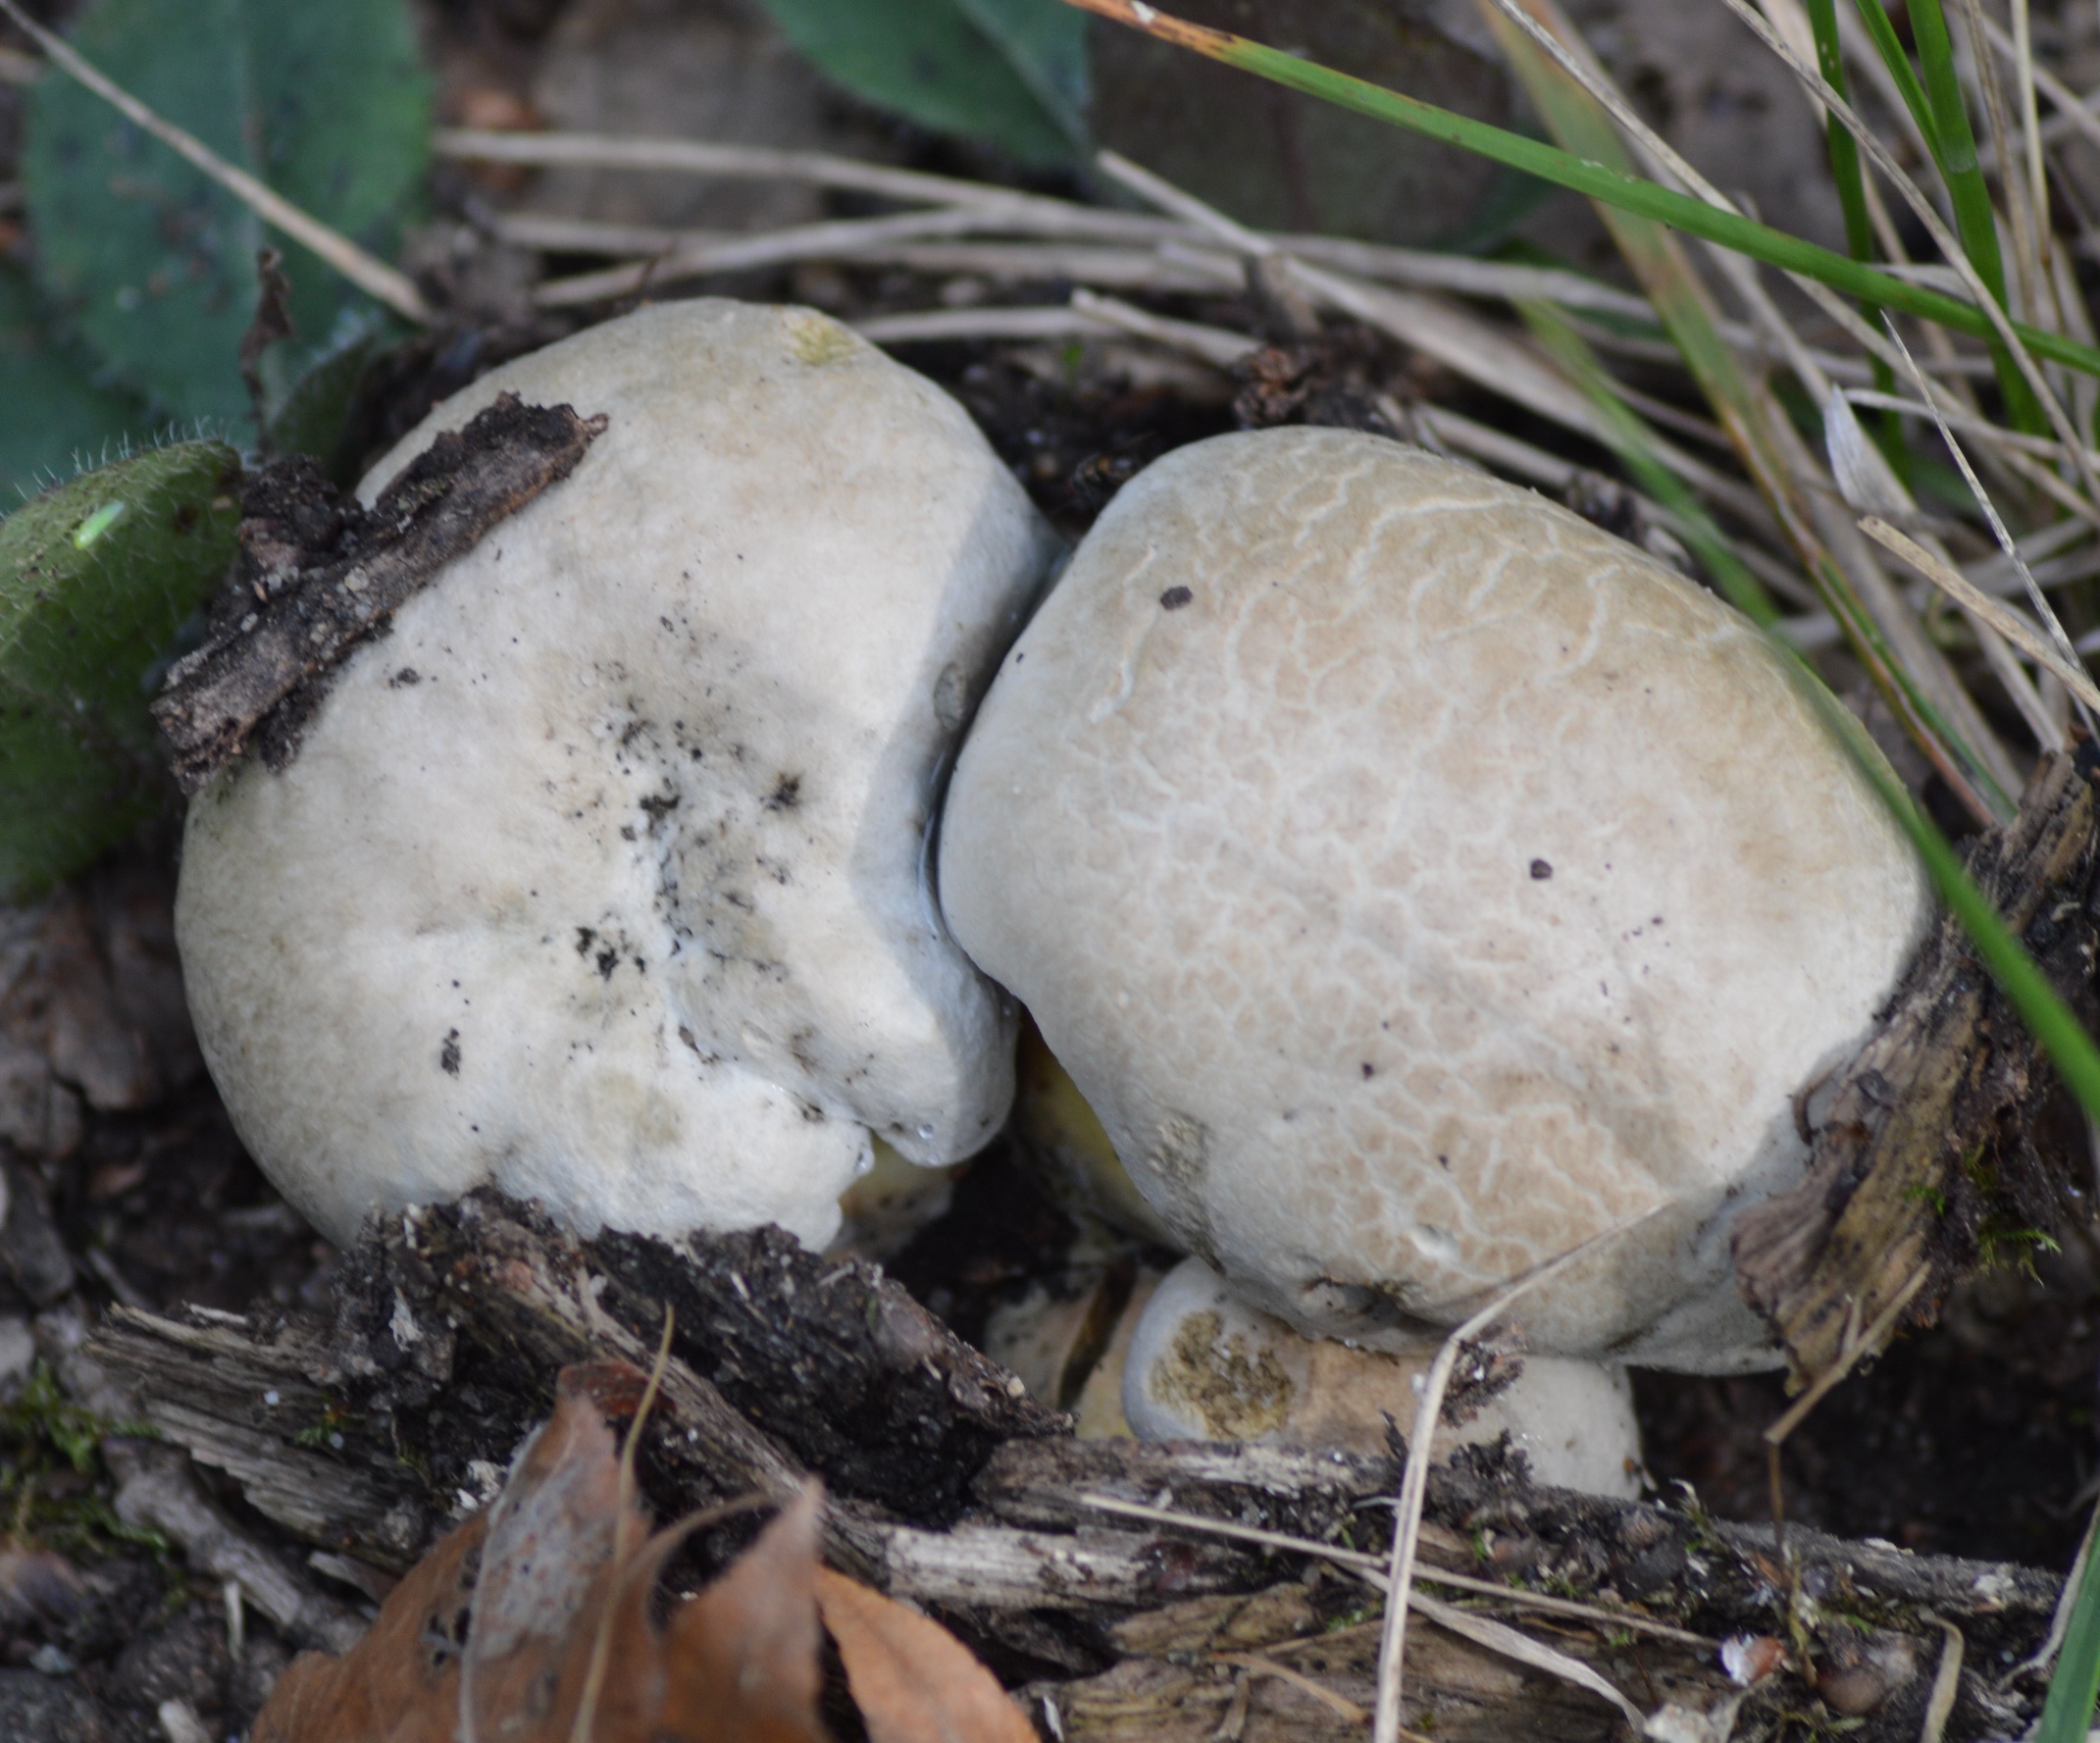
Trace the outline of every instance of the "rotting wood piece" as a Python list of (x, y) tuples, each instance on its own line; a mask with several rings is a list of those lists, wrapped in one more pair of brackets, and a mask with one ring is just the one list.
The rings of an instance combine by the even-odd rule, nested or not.
[(384, 632), (394, 613), (445, 565), (473, 547), (491, 528), (571, 472), (607, 422), (603, 414), (583, 420), (570, 407), (530, 407), (506, 393), (459, 432), (442, 434), (388, 486), (369, 514), (333, 489), (312, 459), (297, 457), (272, 463), (250, 477), (242, 491), (241, 557), (230, 585), (214, 605), (209, 640), (172, 668), (152, 710), (181, 791), (191, 795), (255, 736), (271, 768), (282, 768), (295, 752), (301, 728), (325, 692), (330, 674), (357, 645)]
[[(1013, 1375), (954, 1335), (875, 1264), (812, 1254), (776, 1227), (729, 1235), (692, 1235), (680, 1248), (652, 1238), (613, 1232), (580, 1243), (539, 1211), (486, 1191), (382, 1228), (388, 1285), (366, 1291), (368, 1336), (392, 1317), (391, 1290), (403, 1284), (442, 1299), (442, 1312), (467, 1327), (558, 1310), (573, 1329), (617, 1328), (641, 1355), (618, 1354), (647, 1369), (669, 1308), (674, 1317), (672, 1351), (747, 1435), (787, 1451), (796, 1467), (821, 1472), (833, 1490), (887, 1506), (915, 1520), (943, 1521), (959, 1511), (970, 1480), (995, 1448), (1010, 1438), (1068, 1434), (1069, 1418), (1037, 1403)], [(564, 1360), (594, 1359), (582, 1349)]]
[[(1733, 1241), (1738, 1284), (1783, 1339), (1795, 1390), (1863, 1356), (1870, 1334), (1910, 1289), (1913, 1297), (1885, 1329), (1932, 1322), (1951, 1289), (1991, 1248), (2055, 1226), (2063, 1188), (2034, 1132), (2056, 1083), (2040, 1048), (1980, 963), (1958, 920), (1946, 914), (1929, 935), (1876, 1034), (1846, 1065), (1807, 1095), (1797, 1112), (1813, 1141), (1809, 1170), (1801, 1185), (1742, 1213)], [(2095, 1013), (2094, 967), (2100, 937), (2100, 815), (2092, 786), (2100, 760), (2089, 743), (2072, 756), (2047, 756), (2034, 772), (2014, 822), (1973, 846), (1969, 870), (2075, 1013), (2090, 1026)]]
[[(1546, 1591), (1613, 1592), (1613, 1606), (1631, 1601), (1647, 1614), (1712, 1636), (1772, 1627), (1787, 1578), (1774, 1554), (1770, 1527), (1715, 1520), (1699, 1510), (1591, 1496), (1531, 1484), (1518, 1458), (1500, 1446), (1475, 1446), (1431, 1468), (1426, 1514), (1444, 1532), (1425, 1539), (1425, 1564), (1494, 1577), (1512, 1574)], [(1397, 1487), (1398, 1461), (1353, 1454), (1227, 1444), (1043, 1441), (1010, 1443), (989, 1461), (973, 1489), (983, 1511), (1003, 1522), (1038, 1529), (1124, 1519), (1089, 1505), (1088, 1497), (1109, 1498), (1384, 1553), (1389, 1501)], [(2017, 1648), (2046, 1629), (2062, 1585), (2057, 1575), (2014, 1565), (1912, 1555), (1882, 1544), (1850, 1542), (1797, 1525), (1787, 1530), (1787, 1550), (1809, 1594), (1860, 1619), (1897, 1625), (1928, 1609), (1970, 1631), (1973, 1648)], [(1188, 1538), (1188, 1528), (1160, 1526), (1155, 1531)]]
[[(1338, 1700), (1367, 1713), (1374, 1701), (1380, 1625), (1374, 1619), (1334, 1627), (1295, 1587), (1277, 1587), (1250, 1602), (1226, 1640), (1206, 1639), (1219, 1601), (1195, 1601), (1146, 1618), (1155, 1636), (1185, 1621), (1189, 1644), (1134, 1653), (1099, 1675), (1056, 1683), (1033, 1682), (1020, 1695), (1069, 1743), (1203, 1743), (1231, 1734), (1245, 1743), (1361, 1743), (1368, 1727), (1334, 1703)], [(1417, 1617), (1409, 1631), (1405, 1723), (1445, 1743), (1610, 1743), (1626, 1731), (1620, 1713), (1600, 1698), (1504, 1658)], [(1554, 1648), (1588, 1663), (1647, 1709), (1668, 1700), (1701, 1713), (1730, 1699), (1727, 1678), (1715, 1667), (1698, 1666), (1684, 1650), (1595, 1648), (1562, 1636)]]
[[(942, 1509), (966, 1504), (952, 1529), (835, 1491), (825, 1538), (829, 1559), (878, 1587), (937, 1612), (1020, 1681), (1062, 1673), (1051, 1693), (1067, 1737), (1192, 1736), (1190, 1714), (1208, 1717), (1207, 1737), (1239, 1707), (1241, 1743), (1343, 1736), (1333, 1697), (1362, 1707), (1377, 1595), (1355, 1574), (1316, 1560), (1102, 1512), (1086, 1499), (1100, 1495), (1378, 1552), (1388, 1531), (1397, 1459), (1266, 1447), (1075, 1441), (1052, 1432), (1063, 1419), (1010, 1402), (999, 1368), (950, 1339), (875, 1338), (896, 1285), (749, 1237), (656, 1251), (652, 1262), (738, 1275), (685, 1283), (698, 1360), (736, 1360), (736, 1384), (804, 1390), (796, 1410), (823, 1413), (833, 1387), (854, 1397), (907, 1352), (982, 1414), (899, 1440), (951, 1472), (925, 1491)], [(566, 1361), (614, 1359), (644, 1368), (654, 1359), (659, 1311), (622, 1243), (576, 1242), (531, 1211), (485, 1195), (461, 1206), (390, 1218), (342, 1268), (333, 1326), (115, 1312), (89, 1350), (166, 1434), (228, 1473), (295, 1535), (366, 1562), (396, 1566), (402, 1554), (373, 1497), (407, 1492), (433, 1530), (487, 1493)], [(1500, 1449), (1468, 1449), (1431, 1478), (1427, 1564), (1664, 1619), (1713, 1639), (1733, 1631), (1787, 1637), (1788, 1581), (1767, 1528), (1719, 1524), (1697, 1512), (1542, 1490)], [(1870, 1715), (1858, 1743), (1913, 1736), (1940, 1636), (1926, 1610), (1963, 1629), (1972, 1666), (1949, 1739), (2018, 1733), (2028, 1689), (2001, 1698), (1987, 1678), (2031, 1652), (2047, 1626), (2060, 1582), (2035, 1570), (1918, 1557), (1790, 1530), (1812, 1651), (1833, 1655), (1863, 1627), (1904, 1646), (1920, 1669)], [(787, 1448), (682, 1355), (672, 1355), (640, 1467), (652, 1506), (665, 1519), (752, 1489), (779, 1497), (823, 1461)], [(1610, 1705), (1424, 1623), (1409, 1682), (1442, 1735), (1604, 1737), (1618, 1720)], [(1448, 1588), (1442, 1595), (1587, 1663), (1648, 1712), (1666, 1698), (1700, 1710), (1731, 1695), (1718, 1664), (1687, 1644)], [(716, 1289), (770, 1318), (801, 1312), (798, 1371), (775, 1372), (775, 1344), (733, 1313), (709, 1332), (704, 1307)], [(817, 1361), (807, 1346), (841, 1332), (840, 1310), (863, 1330)], [(1758, 1699), (1806, 1708), (1811, 1692), (1785, 1677)], [(975, 1436), (1000, 1443), (974, 1468)]]
[[(120, 1308), (96, 1337), (96, 1357), (138, 1397), (140, 1412), (205, 1461), (240, 1479), (258, 1509), (309, 1541), (395, 1567), (419, 1551), (430, 1524), (486, 1496), (513, 1449), (548, 1409), (553, 1374), (568, 1364), (616, 1358), (645, 1370), (653, 1363), (667, 1300), (678, 1321), (661, 1402), (641, 1449), (653, 1485), (678, 1511), (752, 1493), (786, 1495), (817, 1469), (845, 1502), (867, 1501), (933, 1523), (954, 1515), (985, 1458), (1009, 1437), (1063, 1433), (1068, 1420), (1028, 1398), (1009, 1374), (956, 1337), (873, 1265), (811, 1256), (778, 1233), (693, 1238), (685, 1252), (634, 1236), (580, 1243), (537, 1210), (484, 1192), (461, 1204), (385, 1218), (342, 1266), (333, 1326), (241, 1324), (211, 1315), (170, 1319)], [(833, 1510), (830, 1547), (850, 1571), (866, 1573), (883, 1554), (849, 1504)], [(403, 1471), (434, 1514), (411, 1531), (394, 1513), (404, 1504)], [(329, 1463), (385, 1474), (384, 1481), (322, 1475)]]

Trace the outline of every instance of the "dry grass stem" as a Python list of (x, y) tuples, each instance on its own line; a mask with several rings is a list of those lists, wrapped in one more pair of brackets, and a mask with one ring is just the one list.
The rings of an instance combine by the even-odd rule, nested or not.
[[(2004, 555), (2022, 577), (2029, 602), (2057, 649), (2069, 666), (2084, 676), (2071, 640), (2021, 554), (2020, 549), (1948, 423), (1935, 414), (1935, 424), (1942, 440), (1955, 461), (1976, 504), (1983, 513)], [(1923, 378), (1905, 347), (1904, 356), (1914, 383), (1924, 393)], [(2083, 701), (2083, 692), (2074, 688), (2073, 693), (2079, 696), (2085, 727), (2092, 732), (2095, 724), (2090, 706)], [(1901, 348), (1901, 339), (1892, 323), (1888, 331)], [(2090, 692), (2093, 686), (2087, 681), (2083, 691)]]
[(1974, 586), (1953, 566), (1878, 516), (1866, 516), (1859, 522), (1864, 533), (1940, 589), (1957, 603), (2061, 681), (2086, 708), (2100, 708), (2100, 691), (2074, 658), (2055, 648), (2047, 635), (2033, 623)]
[(1901, 1315), (1929, 1276), (1930, 1266), (1922, 1264), (1863, 1334), (1850, 1326), (1841, 1358), (1805, 1390), (1789, 1409), (1763, 1432), (1763, 1440), (1775, 1450), (1860, 1360), (1881, 1350)]
[(1833, 91), (1813, 65), (1796, 57), (1764, 18), (1744, 0), (1723, 0), (1788, 67), (1805, 89), (1824, 102), (1915, 212), (1947, 262), (1959, 272), (1973, 303), (1991, 324), (2000, 341), (2074, 461), (2087, 499), (2100, 503), (2100, 480), (2062, 404), (1997, 300), (1992, 296), (1956, 237), (1931, 203), (1859, 116)]
[(1920, 1743), (1940, 1743), (1960, 1690), (1960, 1675), (1965, 1656), (1965, 1641), (1961, 1630), (1949, 1622), (1939, 1620), (1943, 1642), (1920, 1729)]
[(1642, 1733), (1645, 1715), (1613, 1684), (1586, 1664), (1504, 1624), (1420, 1594), (1410, 1594), (1409, 1605), (1438, 1625), (1491, 1651), (1591, 1692), (1611, 1703), (1625, 1717), (1636, 1737)]
[(1069, 305), (1079, 313), (1091, 316), (1121, 332), (1186, 351), (1218, 368), (1228, 368), (1259, 348), (1259, 341), (1221, 330), (1156, 316), (1125, 302), (1081, 288), (1073, 290)]
[(1657, 1215), (1665, 1206), (1660, 1203), (1637, 1215), (1613, 1225), (1512, 1282), (1448, 1335), (1422, 1381), (1398, 1500), (1379, 1659), (1373, 1743), (1395, 1743), (1401, 1728), (1406, 1618), (1411, 1595), (1434, 1436), (1454, 1368), (1464, 1344), (1498, 1321), (1518, 1301), (1530, 1292)]
[[(1102, 1512), (1324, 1560), (1360, 1577), (1379, 1591), (1387, 1591), (1386, 1558), (1270, 1530), (1092, 1493), (1080, 1499)], [(1426, 1582), (1525, 1609), (1609, 1627), (1647, 1633), (1700, 1650), (1715, 1650), (1719, 1642), (1642, 1615), (1539, 1593), (1436, 1567), (1418, 1567), (1415, 1582)]]

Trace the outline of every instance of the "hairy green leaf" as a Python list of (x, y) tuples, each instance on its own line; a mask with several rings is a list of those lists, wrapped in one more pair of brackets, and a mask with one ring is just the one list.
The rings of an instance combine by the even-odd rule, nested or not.
[(128, 433), (141, 434), (148, 426), (147, 408), (136, 397), (98, 381), (92, 358), (79, 345), (63, 342), (51, 332), (32, 287), (20, 270), (0, 263), (0, 405), (8, 409), (0, 421), (0, 516), (5, 516), (49, 482), (69, 476), (82, 463), (91, 463)]
[[(384, 253), (423, 176), (430, 99), (403, 0), (95, 0), (74, 30), (74, 46), (120, 84), (330, 226)], [(176, 417), (235, 422), (247, 411), (236, 354), (257, 301), (256, 252), (266, 238), (259, 220), (206, 177), (73, 81), (51, 75), (31, 90), (22, 169), (44, 287), (122, 381)], [(293, 325), (302, 343), (324, 347), (366, 304), (329, 266), (286, 243)]]
[(1053, 0), (764, 0), (785, 32), (823, 72), (863, 98), (937, 130), (982, 137), (1033, 164), (1068, 161), (1085, 142), (1086, 72), (1084, 22)]
[(179, 628), (220, 584), (234, 550), (239, 457), (221, 442), (191, 441), (144, 451), (72, 480), (33, 499), (0, 525), (0, 900), (16, 899), (81, 865), (147, 816), (173, 791), (159, 767), (147, 706), (150, 681)]

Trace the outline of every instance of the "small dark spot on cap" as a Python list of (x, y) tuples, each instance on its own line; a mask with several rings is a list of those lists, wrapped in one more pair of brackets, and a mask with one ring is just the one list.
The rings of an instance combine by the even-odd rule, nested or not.
[(1375, 1069), (1371, 1061), (1362, 1061), (1360, 1067), (1362, 1077), (1367, 1080), (1375, 1076)]
[(1534, 858), (1529, 864), (1529, 875), (1533, 881), (1543, 881), (1551, 879), (1554, 874), (1552, 865), (1544, 858)]
[(411, 687), (421, 682), (421, 675), (412, 666), (404, 666), (393, 673), (387, 680), (388, 688), (400, 688)]
[(773, 791), (761, 801), (764, 809), (778, 812), (794, 809), (799, 802), (801, 777), (797, 774), (781, 773), (777, 778)]
[(577, 942), (576, 946), (577, 953), (581, 956), (588, 956), (597, 935), (593, 928), (581, 926), (576, 929)]
[(1193, 590), (1186, 586), (1175, 586), (1164, 590), (1159, 596), (1159, 603), (1162, 608), (1169, 611), (1177, 610), (1190, 604), (1193, 599)]
[(1450, 1167), (1450, 1160), (1448, 1155), (1442, 1154), (1438, 1154), (1437, 1159), (1440, 1166), (1448, 1170)]
[(461, 1068), (461, 1051), (459, 1043), (459, 1030), (455, 1028), (449, 1030), (440, 1047), (438, 1062), (442, 1071), (455, 1078), (459, 1076)]
[(609, 980), (617, 967), (619, 959), (618, 952), (609, 947), (598, 951), (595, 961), (602, 979)]

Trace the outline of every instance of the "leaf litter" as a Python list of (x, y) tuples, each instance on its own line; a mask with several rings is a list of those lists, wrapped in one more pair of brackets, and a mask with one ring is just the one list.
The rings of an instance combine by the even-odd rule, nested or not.
[(695, 1529), (743, 1508), (733, 1502), (652, 1533), (609, 1418), (641, 1419), (649, 1398), (641, 1373), (624, 1362), (600, 1362), (562, 1369), (553, 1414), (523, 1444), (497, 1501), (443, 1537), (387, 1597), (368, 1636), (347, 1654), (307, 1653), (291, 1664), (256, 1720), (252, 1743), (827, 1743), (821, 1715), (823, 1631), (833, 1636), (870, 1743), (1027, 1743), (1036, 1733), (991, 1673), (940, 1622), (819, 1564), (822, 1489), (812, 1482), (790, 1500), (720, 1578), (659, 1614), (656, 1592), (663, 1568)]

